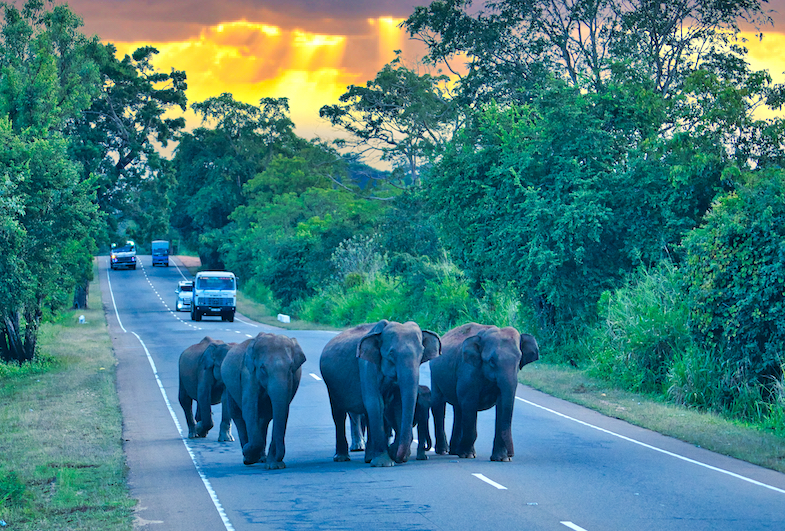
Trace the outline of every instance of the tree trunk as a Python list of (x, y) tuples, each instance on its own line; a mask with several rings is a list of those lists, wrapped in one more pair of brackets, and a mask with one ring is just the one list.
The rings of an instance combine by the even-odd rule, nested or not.
[(73, 309), (88, 309), (89, 283), (89, 281), (84, 281), (83, 285), (77, 285), (75, 289), (73, 305)]

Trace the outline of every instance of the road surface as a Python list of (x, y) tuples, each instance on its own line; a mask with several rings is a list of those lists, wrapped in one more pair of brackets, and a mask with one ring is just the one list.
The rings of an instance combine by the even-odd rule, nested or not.
[[(318, 376), (320, 350), (335, 333), (323, 331), (287, 331), (253, 322), (239, 314), (233, 324), (208, 317), (193, 323), (187, 313), (174, 311), (176, 281), (191, 277), (173, 258), (171, 267), (152, 267), (150, 256), (141, 256), (138, 270), (110, 271), (106, 257), (99, 257), (102, 294), (117, 359), (117, 383), (124, 420), (124, 436), (132, 497), (137, 498), (136, 528), (156, 530), (473, 530), (616, 531), (785, 530), (785, 475), (700, 449), (520, 386), (512, 425), (516, 454), (510, 463), (491, 462), (494, 411), (479, 413), (476, 460), (430, 454), (430, 459), (379, 469), (366, 465), (360, 452), (349, 463), (333, 463), (334, 431), (326, 388)], [(295, 336), (307, 354), (300, 388), (291, 405), (284, 470), (268, 471), (261, 465), (243, 466), (239, 443), (218, 443), (216, 427), (203, 439), (183, 439), (184, 416), (178, 402), (178, 354), (207, 335), (226, 341), (242, 341), (262, 331)], [(423, 383), (429, 384), (428, 367), (422, 366)], [(214, 406), (214, 417), (217, 425), (221, 406)]]

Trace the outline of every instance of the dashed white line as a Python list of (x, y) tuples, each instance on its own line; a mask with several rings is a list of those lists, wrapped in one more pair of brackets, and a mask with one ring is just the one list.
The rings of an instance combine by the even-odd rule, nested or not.
[(473, 473), (472, 475), (477, 478), (486, 483), (500, 490), (507, 490), (507, 487), (504, 486), (488, 478), (482, 474), (477, 473)]
[(314, 373), (310, 373), (310, 376), (314, 378), (314, 379), (318, 381), (322, 381), (322, 378), (321, 378), (317, 375)]
[(585, 529), (571, 522), (567, 521), (562, 521), (561, 524), (575, 531), (586, 531)]

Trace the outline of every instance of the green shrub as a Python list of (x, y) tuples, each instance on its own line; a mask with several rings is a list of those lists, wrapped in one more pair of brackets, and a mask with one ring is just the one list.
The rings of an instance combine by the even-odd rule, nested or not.
[(23, 502), (27, 491), (27, 487), (21, 480), (16, 472), (12, 470), (8, 471), (0, 468), (0, 507), (7, 505), (18, 505)]
[[(722, 196), (714, 203), (703, 224), (685, 237), (686, 262), (683, 268), (693, 332), (697, 341), (705, 350), (714, 352), (753, 384), (768, 388), (781, 377), (785, 339), (785, 172), (779, 170), (741, 176), (743, 180), (736, 191)], [(763, 389), (763, 396), (770, 392)]]
[(690, 339), (687, 323), (688, 311), (678, 284), (676, 269), (667, 261), (651, 269), (642, 268), (625, 286), (612, 292), (608, 291), (603, 293), (598, 304), (602, 320), (591, 336), (593, 350), (589, 366), (590, 373), (614, 382), (626, 389), (638, 392), (662, 392), (674, 354), (688, 347)]

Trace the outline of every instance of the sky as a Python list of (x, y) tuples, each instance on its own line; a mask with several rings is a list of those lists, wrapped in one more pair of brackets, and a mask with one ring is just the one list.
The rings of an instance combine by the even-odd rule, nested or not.
[[(160, 71), (183, 70), (187, 73), (189, 104), (226, 92), (232, 93), (235, 99), (254, 104), (264, 97), (288, 97), (293, 121), (299, 136), (309, 139), (318, 136), (327, 139), (335, 137), (336, 132), (329, 123), (319, 118), (319, 110), (323, 105), (335, 104), (350, 84), (363, 85), (394, 57), (394, 50), (401, 50), (407, 64), (413, 64), (424, 55), (424, 47), (408, 38), (397, 25), (412, 13), (415, 6), (427, 4), (428, 0), (69, 0), (68, 4), (84, 21), (83, 33), (97, 35), (104, 41), (114, 43), (121, 57), (144, 45), (152, 45), (160, 51), (153, 63)], [(753, 28), (746, 27), (743, 36), (748, 37), (749, 61), (754, 69), (768, 69), (776, 82), (785, 82), (785, 0), (772, 0), (763, 7), (770, 10), (775, 25), (764, 28), (763, 40), (756, 39)], [(191, 112), (186, 115), (190, 128), (199, 124)]]

